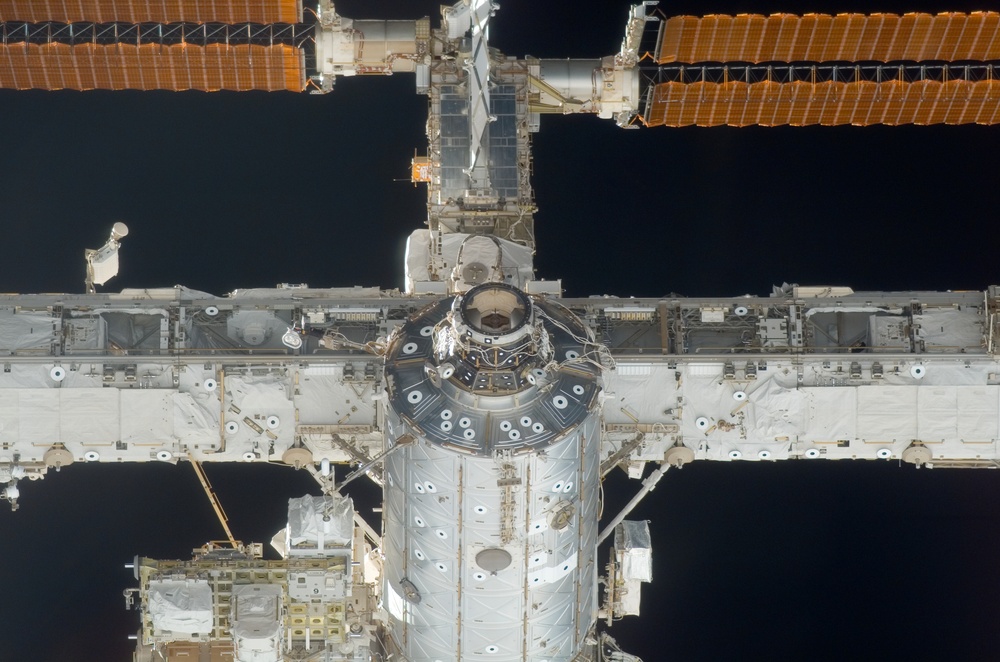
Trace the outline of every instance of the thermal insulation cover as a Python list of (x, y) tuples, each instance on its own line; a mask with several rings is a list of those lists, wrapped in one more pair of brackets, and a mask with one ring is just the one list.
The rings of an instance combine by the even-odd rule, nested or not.
[(637, 521), (625, 520), (618, 525), (615, 530), (615, 548), (622, 553), (622, 566), (620, 570), (623, 579), (647, 582), (652, 582), (652, 559), (651, 538), (648, 521), (643, 520)]
[(353, 534), (353, 504), (351, 499), (337, 496), (308, 496), (289, 499), (288, 514), (288, 540), (292, 546), (304, 543), (318, 543), (321, 537), (324, 542), (339, 545), (350, 545)]
[(211, 633), (213, 628), (213, 603), (212, 592), (207, 580), (189, 579), (184, 581), (161, 580), (151, 580), (149, 584), (148, 599), (148, 608), (154, 631), (188, 634)]

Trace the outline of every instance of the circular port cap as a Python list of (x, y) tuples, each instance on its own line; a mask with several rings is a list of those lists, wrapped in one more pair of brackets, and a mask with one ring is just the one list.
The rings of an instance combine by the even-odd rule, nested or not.
[(510, 553), (505, 550), (498, 548), (487, 548), (476, 554), (476, 562), (479, 567), (488, 572), (494, 573), (505, 569), (510, 566), (512, 559)]
[(695, 459), (694, 451), (686, 446), (676, 446), (667, 450), (664, 458), (668, 465), (679, 468)]
[(932, 453), (930, 449), (925, 446), (910, 446), (903, 451), (900, 458), (905, 462), (920, 466), (930, 463), (932, 459)]
[(302, 447), (290, 447), (282, 454), (282, 462), (289, 465), (293, 466), (297, 469), (313, 463), (313, 455), (309, 449)]
[(47, 450), (43, 456), (43, 461), (47, 467), (54, 468), (58, 468), (62, 466), (66, 466), (73, 463), (74, 457), (72, 453), (64, 448), (54, 447)]

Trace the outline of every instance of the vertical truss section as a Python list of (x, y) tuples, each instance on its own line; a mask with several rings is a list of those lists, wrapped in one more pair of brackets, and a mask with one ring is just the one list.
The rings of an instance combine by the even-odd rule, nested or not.
[(427, 165), (429, 225), (432, 231), (495, 235), (500, 238), (534, 248), (534, 200), (530, 180), (530, 141), (528, 123), (528, 64), (523, 60), (505, 58), (494, 61), (490, 73), (489, 113), (492, 118), (484, 145), (490, 188), (489, 192), (475, 188), (469, 169), (470, 144), (479, 139), (473, 132), (467, 83), (470, 74), (452, 60), (443, 59), (431, 66), (429, 79), (430, 114), (428, 122), (429, 160)]
[(46, 44), (19, 43), (0, 45), (0, 88), (57, 90), (126, 89), (151, 90), (155, 89), (215, 91), (276, 90), (301, 91), (306, 86), (303, 55), (300, 49), (284, 45), (269, 46), (210, 44), (203, 46), (187, 44), (168, 45), (152, 44)]
[(761, 15), (711, 15), (701, 18), (690, 16), (673, 17), (664, 22), (654, 57), (658, 63), (745, 62), (920, 61), (992, 60), (1000, 57), (1000, 14), (995, 12), (937, 14), (911, 13), (902, 16), (891, 14), (808, 14), (801, 17), (789, 14)]
[[(770, 66), (765, 80), (752, 80), (748, 66), (741, 78), (731, 79), (726, 67), (721, 81), (709, 79), (707, 67), (702, 71), (700, 81), (686, 82), (683, 77), (650, 86), (643, 121), (648, 126), (742, 126), (871, 125), (1000, 123), (1000, 82), (994, 78), (992, 66), (985, 66), (980, 73), (964, 66), (962, 77), (953, 77), (955, 68), (941, 67), (937, 77), (929, 77), (923, 66), (915, 79), (908, 78), (905, 67), (877, 67), (875, 79), (864, 79), (856, 67), (854, 77), (838, 76), (836, 67), (821, 80), (813, 66), (811, 79), (796, 79), (791, 67), (784, 71), (784, 78), (777, 78)], [(885, 69), (898, 71), (896, 77), (884, 76)]]
[(296, 23), (302, 20), (302, 0), (58, 0), (0, 0), (0, 21), (54, 22), (117, 22), (140, 23), (144, 22), (167, 23), (173, 22), (278, 23)]

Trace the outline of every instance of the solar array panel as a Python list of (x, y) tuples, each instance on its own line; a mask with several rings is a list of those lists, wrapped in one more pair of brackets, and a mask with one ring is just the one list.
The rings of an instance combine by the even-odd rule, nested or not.
[(1000, 81), (991, 79), (975, 81), (957, 79), (945, 82), (930, 80), (910, 82), (896, 80), (877, 82), (782, 82), (766, 81), (750, 83), (740, 81), (683, 83), (679, 82), (660, 83), (651, 89), (643, 121), (648, 126), (718, 126), (840, 125), (963, 124), (1000, 124)]
[(71, 23), (78, 22), (108, 23), (115, 22), (140, 23), (146, 22), (165, 23), (177, 22), (264, 23), (296, 23), (302, 20), (302, 0), (0, 0), (0, 21), (51, 22)]
[(301, 91), (306, 86), (302, 50), (286, 45), (267, 46), (211, 44), (204, 46), (186, 44), (170, 45), (148, 44), (139, 45), (121, 44), (106, 45), (92, 44), (69, 45), (56, 43), (42, 44), (19, 43), (0, 45), (0, 88), (57, 90), (61, 89), (84, 90), (96, 89), (185, 90), (217, 91), (278, 90)]
[(990, 60), (1000, 58), (1000, 13), (993, 12), (928, 14), (912, 13), (901, 16), (892, 14), (841, 14), (837, 15), (809, 14), (800, 17), (788, 14), (762, 15), (710, 15), (703, 18), (683, 16), (666, 19), (655, 56), (659, 63), (738, 62), (929, 61)]

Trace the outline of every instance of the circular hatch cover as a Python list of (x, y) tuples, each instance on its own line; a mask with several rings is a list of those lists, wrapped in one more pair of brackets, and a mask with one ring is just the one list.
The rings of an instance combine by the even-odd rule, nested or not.
[(488, 572), (494, 573), (506, 568), (511, 564), (512, 560), (510, 553), (505, 550), (497, 548), (490, 548), (480, 551), (476, 556), (476, 562), (479, 567)]

